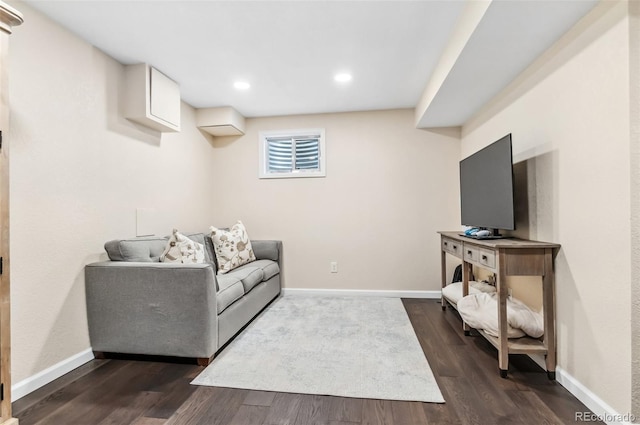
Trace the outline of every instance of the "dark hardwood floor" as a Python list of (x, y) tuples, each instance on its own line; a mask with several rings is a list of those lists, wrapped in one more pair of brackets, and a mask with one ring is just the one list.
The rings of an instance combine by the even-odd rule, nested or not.
[(14, 414), (22, 425), (73, 425), (127, 425), (346, 425), (491, 424), (556, 424), (575, 423), (575, 413), (587, 411), (586, 407), (556, 382), (548, 380), (546, 374), (526, 356), (511, 355), (508, 380), (499, 377), (496, 350), (480, 336), (464, 337), (457, 313), (449, 308), (444, 313), (436, 300), (412, 300), (403, 300), (417, 335), (446, 401), (442, 404), (344, 398), (339, 397), (254, 391), (236, 389), (193, 386), (188, 383), (204, 368), (195, 365), (131, 360), (94, 360), (14, 403)]

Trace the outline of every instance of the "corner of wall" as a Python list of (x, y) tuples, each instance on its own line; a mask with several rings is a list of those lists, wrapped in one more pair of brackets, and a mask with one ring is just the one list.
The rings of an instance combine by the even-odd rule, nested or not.
[(462, 138), (472, 132), (513, 103), (517, 99), (537, 85), (555, 70), (560, 68), (596, 38), (615, 21), (619, 19), (622, 11), (622, 2), (602, 1), (577, 23), (551, 47), (540, 56), (498, 94), (474, 114), (462, 127)]
[[(631, 282), (640, 282), (640, 263), (634, 260), (640, 257), (640, 1), (629, 1), (629, 50), (630, 54), (629, 61), (630, 88), (629, 92), (630, 112), (630, 159), (631, 233), (630, 237), (631, 249)], [(631, 321), (632, 343), (631, 347), (632, 371), (631, 406), (633, 415), (640, 420), (640, 285), (631, 285)]]

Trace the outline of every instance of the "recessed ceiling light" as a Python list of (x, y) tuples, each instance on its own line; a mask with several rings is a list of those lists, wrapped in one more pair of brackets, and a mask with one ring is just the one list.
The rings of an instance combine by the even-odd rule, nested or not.
[(348, 82), (352, 80), (352, 75), (348, 73), (339, 73), (334, 76), (334, 80), (341, 83)]
[(238, 81), (234, 82), (234, 87), (239, 90), (247, 90), (251, 87), (249, 83), (244, 81)]

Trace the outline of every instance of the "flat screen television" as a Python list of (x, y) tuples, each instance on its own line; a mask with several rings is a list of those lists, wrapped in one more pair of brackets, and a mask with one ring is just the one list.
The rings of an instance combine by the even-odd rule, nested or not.
[(463, 225), (489, 230), (491, 235), (482, 235), (489, 238), (497, 238), (501, 237), (499, 230), (515, 230), (514, 203), (514, 186), (511, 133), (468, 157), (460, 161), (461, 220)]

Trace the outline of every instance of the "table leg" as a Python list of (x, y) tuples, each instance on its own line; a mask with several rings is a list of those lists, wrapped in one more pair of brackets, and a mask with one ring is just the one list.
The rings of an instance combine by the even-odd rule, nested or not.
[[(469, 280), (472, 273), (472, 264), (463, 261), (462, 266), (463, 273), (462, 292), (463, 298), (469, 294)], [(465, 336), (469, 336), (471, 329), (467, 323), (463, 321), (463, 330)]]
[(498, 301), (498, 314), (499, 348), (498, 352), (500, 373), (501, 377), (506, 378), (508, 371), (508, 344), (507, 321), (507, 298), (508, 290), (505, 278), (506, 274), (505, 265), (506, 267), (505, 256), (504, 252), (500, 252), (498, 256), (498, 270), (496, 282)]
[(555, 290), (554, 285), (553, 256), (553, 249), (545, 249), (543, 287), (544, 333), (543, 342), (547, 350), (546, 360), (546, 368), (549, 379), (555, 380), (556, 355), (555, 317), (554, 294)]
[[(446, 279), (446, 252), (442, 250), (441, 251), (441, 284), (443, 289), (445, 288), (447, 284)], [(443, 294), (442, 296), (441, 294), (441, 307), (443, 311), (446, 310), (446, 301)]]

